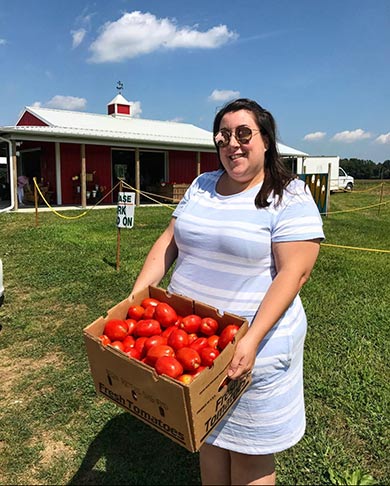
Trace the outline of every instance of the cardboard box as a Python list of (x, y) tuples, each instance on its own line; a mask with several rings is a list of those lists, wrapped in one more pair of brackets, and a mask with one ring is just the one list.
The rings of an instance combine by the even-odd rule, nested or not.
[[(159, 287), (150, 287), (135, 296), (134, 300), (125, 299), (84, 329), (84, 337), (91, 371), (97, 393), (112, 401), (155, 429), (192, 452), (197, 452), (205, 439), (230, 408), (249, 386), (251, 380), (249, 376), (240, 380), (228, 380), (226, 372), (238, 340), (247, 332), (248, 324), (246, 320), (231, 314), (220, 315), (215, 308), (176, 294), (169, 294)], [(229, 344), (215, 360), (213, 366), (205, 370), (190, 384), (186, 385), (169, 377), (157, 374), (154, 369), (140, 361), (130, 358), (110, 346), (104, 347), (97, 336), (102, 334), (106, 322), (113, 318), (126, 318), (128, 307), (133, 304), (138, 304), (146, 297), (152, 297), (172, 305), (180, 315), (198, 314), (202, 317), (210, 316), (218, 320), (221, 329), (230, 324), (238, 324), (240, 328), (233, 343)]]

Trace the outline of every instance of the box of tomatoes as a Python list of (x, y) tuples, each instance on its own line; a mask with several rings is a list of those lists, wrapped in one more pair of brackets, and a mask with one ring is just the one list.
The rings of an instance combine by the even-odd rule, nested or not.
[(205, 439), (249, 386), (251, 380), (249, 376), (239, 380), (228, 380), (227, 371), (237, 342), (247, 331), (249, 322), (238, 316), (226, 313), (221, 316), (216, 309), (201, 302), (190, 299), (184, 296), (170, 293), (161, 288), (151, 286), (130, 299), (126, 299), (114, 306), (83, 330), (90, 368), (97, 393), (118, 405), (137, 418), (192, 452), (197, 452)]

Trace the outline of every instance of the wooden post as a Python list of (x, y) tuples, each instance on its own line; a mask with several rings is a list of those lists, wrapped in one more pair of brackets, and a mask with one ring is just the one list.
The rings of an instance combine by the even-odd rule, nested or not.
[(86, 208), (86, 163), (85, 148), (85, 144), (81, 144), (81, 204), (83, 208)]
[(38, 193), (36, 183), (36, 177), (33, 177), (34, 187), (34, 197), (35, 215), (35, 225), (37, 228), (39, 224), (38, 221)]
[(197, 166), (196, 167), (196, 175), (199, 176), (201, 172), (201, 153), (198, 151), (196, 155), (197, 160), (196, 161)]
[[(119, 271), (120, 265), (120, 229), (122, 229), (118, 227), (117, 230), (117, 241), (116, 260), (116, 271)], [(119, 189), (119, 193), (122, 192), (123, 188), (123, 182), (124, 181), (120, 180)]]
[(331, 168), (332, 164), (330, 162), (328, 165), (328, 182), (327, 186), (326, 205), (326, 209), (325, 214), (327, 218), (329, 216), (330, 198), (330, 194), (331, 176)]
[(140, 192), (139, 194), (140, 188), (140, 152), (138, 146), (135, 150), (135, 178), (136, 198), (136, 206), (140, 206)]
[(13, 173), (13, 188), (10, 190), (13, 190), (14, 196), (14, 210), (18, 210), (19, 206), (18, 191), (18, 187), (17, 180), (18, 176), (17, 165), (16, 146), (16, 142), (12, 140), (12, 154), (10, 154), (12, 162), (12, 167), (11, 169)]
[(379, 201), (380, 205), (378, 207), (378, 217), (380, 214), (381, 204), (383, 200), (383, 192), (384, 188), (384, 184), (382, 181), (380, 195), (380, 199)]

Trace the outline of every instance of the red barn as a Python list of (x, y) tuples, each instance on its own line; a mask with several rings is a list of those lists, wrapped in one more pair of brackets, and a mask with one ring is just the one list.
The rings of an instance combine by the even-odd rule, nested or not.
[[(10, 176), (11, 189), (16, 195), (16, 178), (22, 174), (29, 178), (31, 188), (34, 176), (53, 205), (82, 205), (93, 204), (106, 195), (104, 203), (116, 202), (116, 192), (110, 192), (121, 178), (137, 190), (137, 203), (148, 200), (139, 193), (162, 194), (168, 197), (180, 197), (189, 183), (199, 174), (219, 167), (211, 132), (190, 124), (137, 118), (132, 116), (130, 103), (119, 93), (107, 106), (107, 115), (37, 107), (26, 107), (15, 126), (0, 127), (0, 148), (11, 165)], [(304, 154), (285, 146), (279, 146), (283, 155), (299, 156)], [(17, 209), (17, 201), (15, 196), (15, 205)]]

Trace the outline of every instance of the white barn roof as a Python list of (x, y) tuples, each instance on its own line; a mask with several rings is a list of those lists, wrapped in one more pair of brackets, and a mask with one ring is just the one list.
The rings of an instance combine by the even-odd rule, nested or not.
[[(29, 106), (25, 108), (23, 114), (27, 111), (47, 125), (48, 126), (23, 126), (1, 127), (0, 131), (27, 136), (38, 136), (71, 138), (115, 141), (127, 143), (136, 143), (140, 145), (167, 146), (185, 149), (195, 149), (209, 151), (215, 151), (212, 132), (206, 130), (191, 124), (168, 121), (162, 121), (131, 117), (127, 115), (115, 116), (57, 109), (53, 109)], [(281, 155), (289, 155), (302, 156), (307, 154), (303, 152), (279, 143), (278, 147)]]

